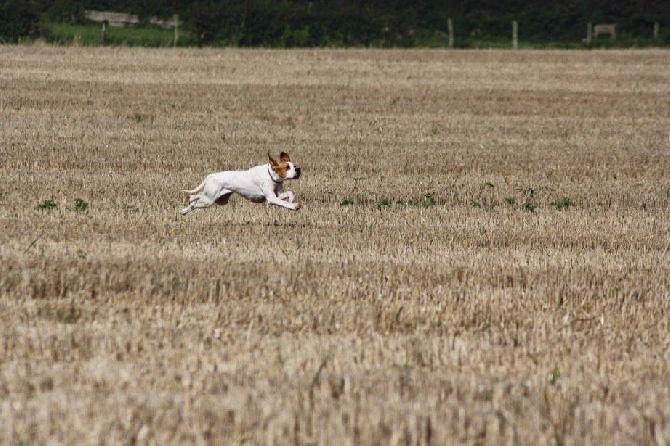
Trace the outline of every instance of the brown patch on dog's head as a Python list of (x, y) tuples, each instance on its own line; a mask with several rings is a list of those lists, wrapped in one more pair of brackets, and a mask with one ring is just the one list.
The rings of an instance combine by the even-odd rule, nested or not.
[(276, 172), (282, 179), (286, 178), (288, 168), (289, 168), (288, 164), (289, 160), (288, 154), (281, 152), (280, 157), (280, 162), (277, 162), (268, 152), (268, 155), (272, 170)]

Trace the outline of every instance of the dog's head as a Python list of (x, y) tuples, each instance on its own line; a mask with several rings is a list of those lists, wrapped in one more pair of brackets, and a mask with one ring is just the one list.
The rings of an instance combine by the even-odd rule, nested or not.
[(292, 162), (291, 161), (289, 155), (281, 151), (279, 161), (276, 160), (268, 153), (271, 169), (279, 176), (281, 180), (290, 179), (298, 179), (301, 174), (301, 169)]

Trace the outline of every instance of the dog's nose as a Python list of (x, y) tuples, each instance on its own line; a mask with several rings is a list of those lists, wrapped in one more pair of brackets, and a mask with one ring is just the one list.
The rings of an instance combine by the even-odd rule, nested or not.
[(299, 178), (301, 174), (301, 169), (298, 167), (295, 168), (296, 174), (296, 178)]

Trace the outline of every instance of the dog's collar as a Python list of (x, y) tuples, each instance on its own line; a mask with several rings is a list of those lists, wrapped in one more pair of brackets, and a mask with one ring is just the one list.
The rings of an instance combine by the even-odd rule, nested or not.
[(268, 164), (268, 172), (270, 176), (270, 177), (275, 184), (281, 184), (282, 182), (281, 178), (279, 181), (275, 180), (272, 174), (273, 173), (270, 166)]

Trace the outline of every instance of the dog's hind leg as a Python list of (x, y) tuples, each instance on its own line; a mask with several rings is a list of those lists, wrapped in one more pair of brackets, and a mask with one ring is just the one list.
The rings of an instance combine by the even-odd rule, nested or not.
[(201, 184), (194, 189), (192, 190), (183, 190), (184, 193), (191, 195), (196, 194), (204, 190), (207, 180), (207, 178), (205, 178)]
[(215, 203), (209, 197), (203, 194), (201, 195), (195, 200), (185, 207), (180, 211), (181, 215), (185, 215), (192, 211), (196, 209), (206, 208), (211, 206)]
[(184, 199), (189, 203), (191, 203), (199, 198), (200, 194), (204, 189), (207, 182), (207, 178), (205, 178), (201, 184), (194, 189), (192, 190), (182, 190), (182, 191), (185, 195)]
[(195, 203), (192, 203), (187, 206), (181, 209), (180, 214), (183, 216), (195, 209), (194, 204)]
[(196, 201), (200, 198), (201, 194), (188, 195), (188, 194), (184, 196), (184, 201), (190, 204)]

